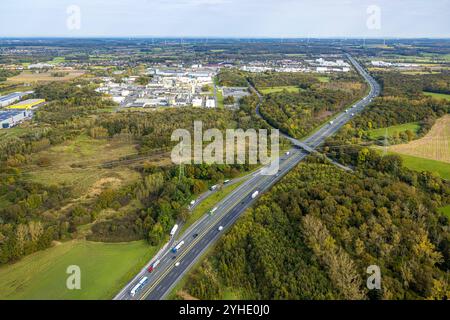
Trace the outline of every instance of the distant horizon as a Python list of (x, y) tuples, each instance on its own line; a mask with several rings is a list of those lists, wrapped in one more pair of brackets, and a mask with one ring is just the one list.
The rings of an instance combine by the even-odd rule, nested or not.
[(322, 36), (306, 37), (302, 36), (296, 37), (266, 37), (262, 36), (256, 37), (245, 36), (241, 37), (233, 36), (150, 36), (152, 35), (144, 36), (116, 36), (112, 35), (104, 36), (58, 36), (0, 36), (0, 40), (7, 39), (15, 40), (26, 39), (74, 39), (72, 40), (81, 39), (124, 39), (128, 40), (139, 39), (191, 39), (196, 40), (194, 39), (231, 40), (238, 40), (242, 39), (249, 40), (306, 40), (310, 39), (333, 40), (407, 40), (450, 40), (450, 36), (440, 37), (425, 37), (427, 36), (419, 37), (397, 37), (393, 36), (379, 37), (366, 37), (350, 36), (346, 37), (330, 36)]
[(0, 37), (104, 38), (129, 37), (140, 38), (155, 37), (170, 38), (273, 38), (277, 39), (304, 38), (439, 38), (450, 38), (450, 0), (254, 0), (66, 0), (17, 0), (2, 3), (0, 14)]

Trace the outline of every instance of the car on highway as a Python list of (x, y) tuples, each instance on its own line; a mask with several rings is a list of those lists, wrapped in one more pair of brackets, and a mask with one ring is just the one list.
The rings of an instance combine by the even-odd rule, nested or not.
[(332, 125), (333, 125), (334, 121), (330, 121), (329, 124)]
[(218, 231), (222, 231), (223, 230), (223, 226), (219, 226), (218, 229)]
[(194, 233), (196, 234), (193, 234), (193, 238), (196, 238), (198, 235), (198, 233)]
[(175, 267), (178, 267), (180, 264), (180, 262), (176, 262), (175, 265)]

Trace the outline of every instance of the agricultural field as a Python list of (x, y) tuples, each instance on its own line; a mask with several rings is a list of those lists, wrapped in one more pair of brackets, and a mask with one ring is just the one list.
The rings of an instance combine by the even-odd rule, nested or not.
[(292, 93), (298, 93), (300, 92), (300, 88), (296, 86), (278, 86), (274, 87), (268, 87), (259, 89), (259, 91), (263, 94), (268, 94), (282, 92), (286, 90), (287, 92)]
[(65, 57), (57, 57), (53, 58), (51, 61), (47, 62), (50, 64), (57, 65), (57, 64), (65, 62), (66, 58), (65, 60)]
[(390, 147), (389, 151), (405, 155), (416, 157), (445, 162), (450, 170), (450, 115), (446, 115), (436, 121), (436, 123), (427, 135), (420, 139), (406, 144), (402, 144)]
[(417, 133), (420, 128), (420, 127), (419, 123), (409, 123), (405, 124), (397, 125), (391, 127), (368, 130), (367, 133), (370, 139), (376, 140), (385, 136), (387, 129), (387, 133), (388, 137), (392, 137), (395, 133), (400, 133), (409, 130), (415, 133)]
[(430, 96), (437, 99), (441, 99), (445, 100), (450, 101), (450, 94), (444, 94), (429, 92), (424, 91), (423, 93), (428, 96)]
[[(0, 267), (0, 299), (111, 299), (130, 278), (147, 263), (156, 252), (157, 248), (150, 246), (143, 241), (113, 244), (90, 242), (81, 239), (57, 244), (52, 248), (32, 254), (13, 264)], [(72, 265), (80, 266), (81, 272), (81, 290), (67, 290), (66, 281), (69, 275), (66, 273), (67, 267)]]
[[(85, 71), (75, 70), (59, 70), (56, 69), (41, 73), (36, 73), (29, 71), (24, 71), (20, 74), (14, 77), (8, 78), (7, 82), (8, 84), (21, 83), (31, 83), (42, 82), (63, 81), (67, 81), (72, 80), (83, 75)], [(61, 77), (56, 77), (52, 75), (58, 72), (68, 73)]]

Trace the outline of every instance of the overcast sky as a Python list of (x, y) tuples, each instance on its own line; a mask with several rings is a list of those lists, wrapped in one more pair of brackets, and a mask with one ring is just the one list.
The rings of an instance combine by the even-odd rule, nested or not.
[(116, 36), (229, 37), (403, 37), (450, 37), (450, 0), (0, 0), (0, 37), (29, 36), (70, 36), (75, 37)]

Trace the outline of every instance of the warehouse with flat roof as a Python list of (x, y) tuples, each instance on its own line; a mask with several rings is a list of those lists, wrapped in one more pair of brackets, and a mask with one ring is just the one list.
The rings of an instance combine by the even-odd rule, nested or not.
[(33, 93), (33, 91), (29, 91), (27, 92), (16, 92), (2, 96), (0, 96), (0, 107), (5, 107), (20, 100), (21, 99), (25, 96)]
[(29, 100), (22, 101), (16, 104), (8, 106), (7, 109), (18, 109), (31, 110), (36, 108), (43, 104), (46, 101), (43, 99), (27, 99)]
[(0, 129), (5, 129), (10, 128), (15, 126), (23, 121), (32, 117), (33, 113), (31, 110), (22, 110), (16, 109), (14, 110), (10, 110), (0, 111)]

